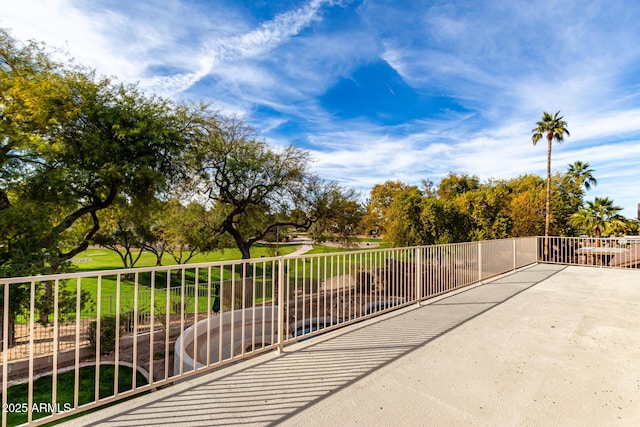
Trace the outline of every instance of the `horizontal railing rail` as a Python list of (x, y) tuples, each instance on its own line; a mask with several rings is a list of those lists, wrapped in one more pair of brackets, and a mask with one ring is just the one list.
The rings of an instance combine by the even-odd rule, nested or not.
[(288, 344), (449, 292), (536, 262), (539, 258), (537, 239), (533, 237), (407, 248), (361, 250), (327, 254), (267, 258), (221, 262), (0, 279), (0, 333), (2, 357), (2, 425), (29, 423), (37, 425), (153, 390), (261, 352), (283, 349)]

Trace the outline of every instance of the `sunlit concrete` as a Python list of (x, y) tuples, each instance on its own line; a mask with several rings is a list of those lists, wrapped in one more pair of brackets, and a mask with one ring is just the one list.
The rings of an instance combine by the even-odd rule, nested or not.
[(640, 421), (640, 315), (640, 271), (538, 265), (449, 296), (291, 346), (281, 355), (271, 353), (74, 420), (66, 425), (146, 426), (151, 425), (266, 425), (314, 426), (431, 425), (439, 426), (552, 425), (637, 425)]

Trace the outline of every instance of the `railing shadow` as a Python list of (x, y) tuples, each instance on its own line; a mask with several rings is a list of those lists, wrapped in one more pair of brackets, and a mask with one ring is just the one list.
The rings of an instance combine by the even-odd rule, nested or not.
[(387, 316), (373, 323), (325, 337), (302, 348), (223, 376), (218, 376), (209, 380), (205, 377), (195, 380), (196, 384), (177, 391), (169, 390), (142, 397), (126, 404), (139, 406), (89, 424), (87, 419), (76, 420), (83, 425), (182, 425), (277, 425), (321, 401), (330, 395), (353, 384), (469, 321), (501, 304), (565, 268), (558, 265), (538, 265), (440, 299), (435, 302)]

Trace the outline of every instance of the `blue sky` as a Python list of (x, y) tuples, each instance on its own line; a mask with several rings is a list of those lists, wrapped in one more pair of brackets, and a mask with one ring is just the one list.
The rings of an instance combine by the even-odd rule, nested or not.
[(476, 174), (483, 180), (546, 173), (546, 144), (531, 145), (531, 130), (544, 112), (562, 111), (572, 136), (553, 148), (552, 171), (564, 171), (573, 161), (589, 162), (599, 183), (586, 197), (611, 196), (627, 217), (635, 217), (640, 195), (640, 5), (635, 1), (544, 0), (422, 1), (365, 0), (205, 1), (191, 0), (135, 1), (23, 0), (4, 3), (0, 25), (10, 28), (18, 39), (36, 39), (67, 50), (81, 63), (122, 81), (137, 82), (148, 91), (179, 100), (210, 100), (226, 112), (242, 115), (273, 145), (297, 144), (313, 153), (315, 171), (323, 177), (360, 190), (366, 198), (372, 185), (392, 179), (415, 185), (428, 178), (436, 183), (449, 172)]

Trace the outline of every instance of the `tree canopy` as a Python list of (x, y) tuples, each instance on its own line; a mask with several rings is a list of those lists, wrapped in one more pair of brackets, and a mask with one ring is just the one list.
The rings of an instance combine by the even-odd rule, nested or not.
[(45, 46), (34, 42), (22, 43), (0, 28), (0, 277), (62, 271), (69, 267), (69, 260), (95, 242), (122, 251), (124, 265), (135, 265), (134, 248), (155, 252), (159, 263), (166, 252), (182, 263), (195, 253), (232, 244), (239, 248), (244, 258), (249, 258), (251, 246), (280, 230), (292, 228), (310, 231), (317, 240), (328, 234), (346, 236), (357, 232), (358, 223), (364, 231), (382, 232), (396, 245), (440, 243), (548, 233), (572, 235), (581, 228), (568, 219), (583, 207), (584, 192), (597, 183), (588, 163), (575, 162), (566, 173), (550, 174), (551, 143), (570, 135), (560, 112), (544, 114), (531, 133), (534, 146), (542, 137), (548, 140), (546, 190), (542, 178), (531, 175), (482, 183), (477, 176), (449, 173), (437, 186), (423, 178), (421, 188), (392, 180), (373, 187), (365, 212), (355, 191), (324, 180), (311, 171), (311, 153), (293, 145), (279, 147), (268, 144), (242, 119), (226, 116), (207, 105), (187, 105), (145, 94), (140, 88), (104, 78), (70, 60), (57, 60)]
[[(0, 277), (23, 276), (61, 272), (72, 268), (71, 259), (95, 243), (119, 252), (125, 267), (134, 266), (143, 249), (155, 253), (159, 264), (167, 252), (178, 262), (186, 262), (195, 254), (233, 241), (247, 259), (250, 247), (278, 227), (289, 226), (310, 229), (318, 236), (327, 230), (341, 235), (355, 232), (361, 210), (355, 192), (323, 180), (310, 172), (310, 153), (293, 145), (277, 150), (258, 138), (253, 129), (241, 120), (225, 116), (203, 104), (182, 104), (144, 93), (137, 85), (124, 84), (105, 78), (36, 42), (22, 43), (0, 27)], [(9, 316), (12, 323), (30, 298), (25, 286), (11, 286)], [(48, 322), (52, 297), (51, 283), (38, 290), (36, 305), (42, 322)], [(198, 196), (204, 195), (207, 203), (198, 203)], [(62, 292), (61, 306), (68, 295)]]
[[(400, 182), (390, 181), (372, 187), (366, 215), (363, 221), (363, 230), (377, 223), (382, 230), (385, 238), (396, 246), (435, 244), (513, 237), (542, 235), (545, 229), (545, 179), (535, 175), (525, 175), (507, 180), (490, 180), (482, 183), (477, 176), (450, 173), (444, 177), (434, 189), (427, 179), (423, 190)], [(564, 173), (555, 173), (550, 178), (551, 195), (550, 232), (555, 235), (573, 236), (586, 232), (584, 224), (578, 218), (582, 211), (590, 207), (591, 202), (584, 203), (584, 178), (576, 179), (575, 165)], [(613, 216), (613, 226), (606, 229), (621, 233), (634, 228), (628, 221), (623, 224)], [(593, 176), (587, 164), (576, 161), (588, 170), (588, 175)]]
[[(0, 234), (0, 269), (3, 276), (58, 271), (74, 256), (87, 248), (100, 229), (98, 212), (111, 206), (118, 196), (133, 200), (148, 200), (167, 190), (171, 177), (181, 173), (178, 169), (187, 140), (185, 134), (192, 118), (189, 109), (159, 98), (146, 96), (135, 86), (115, 83), (75, 64), (54, 62), (44, 47), (35, 43), (21, 44), (3, 29), (0, 33), (0, 154), (0, 207), (3, 219)], [(35, 213), (30, 224), (6, 220), (17, 217), (24, 217), (27, 211)]]
[(234, 117), (211, 116), (204, 123), (201, 137), (189, 150), (189, 167), (193, 174), (191, 182), (201, 195), (205, 195), (217, 215), (217, 224), (214, 228), (216, 234), (228, 234), (233, 240), (245, 259), (250, 257), (250, 247), (280, 227), (292, 227), (307, 230), (316, 225), (316, 233), (321, 232), (320, 225), (330, 226), (332, 220), (344, 220), (345, 209), (354, 207), (348, 204), (356, 201), (356, 193), (341, 188), (335, 184), (324, 181), (310, 171), (310, 155), (308, 151), (291, 145), (278, 149), (270, 146), (264, 141), (259, 139), (254, 129), (243, 121)]

